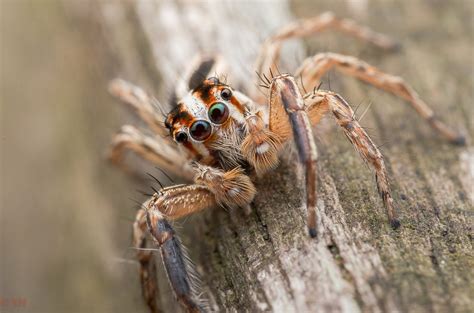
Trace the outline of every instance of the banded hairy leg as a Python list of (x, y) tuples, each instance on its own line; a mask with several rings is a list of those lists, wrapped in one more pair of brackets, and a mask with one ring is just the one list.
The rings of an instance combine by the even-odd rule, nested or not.
[[(285, 40), (306, 37), (320, 33), (326, 30), (333, 29), (342, 32), (359, 39), (370, 43), (380, 48), (387, 50), (394, 50), (398, 49), (400, 45), (395, 41), (383, 34), (374, 31), (367, 27), (358, 24), (352, 20), (339, 18), (335, 16), (332, 12), (326, 12), (318, 16), (312, 18), (297, 20), (281, 28), (272, 36), (265, 41), (261, 47), (255, 66), (257, 73), (267, 73), (269, 70), (276, 74), (279, 63), (281, 47)], [(263, 97), (255, 90), (251, 97), (259, 101), (264, 101)]]
[(163, 188), (150, 199), (138, 213), (134, 226), (134, 244), (137, 249), (137, 257), (140, 263), (140, 273), (143, 295), (152, 313), (158, 311), (157, 297), (157, 283), (156, 271), (151, 252), (143, 249), (146, 245), (144, 229), (145, 224), (155, 243), (160, 250), (163, 263), (173, 290), (179, 302), (190, 312), (201, 312), (205, 307), (199, 302), (198, 295), (197, 277), (193, 273), (194, 271), (169, 221), (179, 219), (206, 209), (220, 206), (229, 207), (241, 207), (247, 210), (249, 204), (254, 198), (256, 191), (254, 186), (249, 177), (244, 174), (242, 169), (238, 168), (225, 172), (218, 169), (193, 163), (195, 185), (179, 185)]
[[(395, 211), (388, 181), (388, 176), (382, 155), (365, 131), (354, 117), (354, 112), (344, 99), (337, 94), (329, 91), (314, 91), (311, 98), (302, 96), (293, 77), (286, 75), (281, 75), (273, 79), (271, 86), (269, 129), (277, 134), (282, 133), (282, 137), (289, 139), (286, 132), (290, 126), (300, 159), (305, 169), (306, 195), (306, 202), (308, 213), (308, 224), (309, 234), (313, 237), (317, 236), (316, 224), (317, 180), (317, 148), (314, 141), (312, 129), (315, 125), (311, 122), (311, 117), (316, 117), (316, 121), (327, 112), (331, 112), (349, 140), (367, 163), (374, 168), (376, 177), (377, 187), (384, 204), (389, 222), (393, 228), (398, 228), (400, 224)], [(288, 115), (289, 119), (284, 117), (284, 114)]]
[(146, 135), (135, 127), (131, 125), (124, 125), (118, 133), (113, 138), (109, 152), (108, 157), (112, 163), (122, 168), (125, 172), (129, 172), (129, 168), (124, 164), (123, 159), (126, 149), (133, 151), (139, 155), (144, 159), (149, 161), (158, 166), (173, 176), (180, 177), (185, 179), (191, 181), (194, 175), (189, 165), (186, 156), (173, 146), (171, 142), (165, 140), (158, 136), (154, 136)]
[(307, 112), (304, 100), (293, 77), (287, 74), (273, 78), (270, 85), (269, 116), (269, 130), (277, 135), (282, 134), (281, 137), (287, 137), (286, 130), (288, 130), (288, 120), (291, 127), (294, 140), (297, 148), (300, 161), (304, 167), (305, 175), (306, 203), (307, 209), (307, 225), (309, 234), (312, 238), (317, 236), (317, 217), (316, 213), (317, 195), (317, 160), (318, 156), (317, 149), (314, 139), (311, 122)]
[[(178, 300), (189, 312), (197, 312), (203, 309), (197, 298), (197, 292), (193, 272), (178, 238), (168, 221), (180, 218), (208, 208), (220, 205), (248, 207), (255, 194), (255, 189), (249, 179), (238, 169), (226, 173), (213, 171), (197, 165), (191, 166), (188, 153), (178, 148), (175, 142), (170, 139), (168, 131), (164, 126), (163, 118), (158, 112), (163, 109), (158, 101), (136, 86), (123, 80), (117, 79), (110, 83), (109, 92), (131, 107), (153, 132), (155, 136), (145, 134), (134, 126), (126, 125), (114, 137), (109, 153), (109, 159), (115, 164), (127, 170), (123, 162), (124, 152), (128, 149), (157, 165), (170, 174), (191, 181), (195, 179), (196, 185), (179, 185), (162, 189), (151, 198), (137, 213), (133, 228), (133, 244), (137, 251), (137, 256), (140, 266), (140, 277), (143, 296), (151, 312), (160, 312), (156, 266), (152, 249), (147, 248), (147, 236), (151, 235), (159, 249), (171, 285)], [(216, 56), (200, 56), (189, 66), (183, 79), (178, 83), (170, 102), (173, 106), (177, 95), (185, 93), (197, 85), (210, 74), (223, 71), (224, 63)]]
[(162, 109), (160, 103), (140, 88), (130, 83), (120, 79), (116, 79), (111, 82), (109, 86), (109, 92), (114, 96), (118, 98), (131, 107), (137, 114), (149, 127), (155, 135), (153, 136), (145, 134), (134, 126), (128, 125), (123, 126), (119, 132), (114, 137), (107, 157), (116, 165), (129, 172), (128, 167), (124, 164), (123, 159), (126, 150), (132, 150), (143, 158), (161, 167), (172, 175), (184, 178), (188, 180), (192, 180), (193, 174), (187, 164), (187, 155), (177, 149), (176, 145), (171, 141), (163, 123), (163, 119), (157, 110)]
[(439, 134), (453, 144), (464, 145), (466, 141), (465, 136), (453, 130), (437, 118), (434, 112), (420, 97), (417, 92), (400, 77), (388, 74), (372, 66), (365, 62), (354, 57), (333, 53), (319, 53), (314, 56), (307, 58), (297, 70), (295, 74), (296, 77), (301, 76), (302, 83), (306, 86), (317, 86), (322, 76), (333, 67), (345, 74), (349, 75), (403, 99), (408, 102), (423, 119)]
[(314, 106), (324, 108), (324, 111), (332, 114), (348, 139), (365, 162), (374, 169), (376, 179), (377, 189), (383, 201), (389, 223), (394, 229), (398, 228), (400, 224), (393, 204), (387, 172), (382, 154), (366, 132), (359, 123), (355, 117), (355, 113), (346, 101), (339, 95), (330, 91), (319, 90), (312, 93), (311, 101)]

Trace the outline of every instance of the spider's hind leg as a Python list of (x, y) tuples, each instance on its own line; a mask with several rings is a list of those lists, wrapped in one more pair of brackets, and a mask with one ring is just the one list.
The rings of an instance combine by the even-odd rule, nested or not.
[[(378, 33), (349, 19), (338, 18), (331, 12), (326, 12), (321, 15), (306, 19), (297, 20), (281, 28), (272, 36), (265, 41), (261, 48), (257, 58), (255, 67), (258, 73), (266, 73), (269, 69), (275, 73), (278, 72), (278, 68), (282, 44), (287, 40), (297, 38), (301, 38), (315, 35), (324, 31), (331, 29), (339, 31), (361, 40), (372, 44), (383, 49), (395, 51), (400, 47), (399, 43), (393, 40), (384, 34)], [(259, 99), (259, 95), (256, 91), (252, 98)]]
[(465, 136), (454, 130), (438, 119), (435, 113), (420, 97), (417, 92), (400, 77), (388, 74), (369, 64), (355, 57), (343, 55), (335, 53), (319, 53), (306, 59), (296, 72), (295, 76), (301, 76), (305, 85), (312, 86), (318, 85), (321, 77), (333, 67), (343, 73), (358, 79), (405, 100), (434, 130), (453, 144), (461, 145), (465, 145), (466, 141)]

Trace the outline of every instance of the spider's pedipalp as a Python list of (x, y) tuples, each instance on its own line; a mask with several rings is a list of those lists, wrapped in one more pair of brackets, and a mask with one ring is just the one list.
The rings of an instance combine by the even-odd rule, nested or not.
[(255, 197), (256, 191), (255, 187), (251, 180), (244, 172), (242, 168), (238, 167), (226, 172), (216, 168), (195, 163), (194, 165), (196, 174), (194, 179), (196, 183), (207, 187), (214, 195), (217, 203), (225, 207), (233, 208), (238, 207), (246, 209)]
[(334, 53), (319, 53), (314, 56), (306, 59), (296, 72), (296, 75), (301, 75), (305, 84), (312, 85), (318, 84), (322, 76), (334, 67), (343, 73), (352, 76), (378, 88), (388, 92), (407, 101), (426, 122), (437, 132), (452, 143), (460, 145), (465, 144), (465, 137), (461, 134), (453, 130), (437, 118), (434, 112), (406, 82), (401, 77), (395, 76), (385, 73), (363, 61), (351, 56), (347, 56)]
[(261, 175), (277, 166), (279, 162), (278, 154), (281, 148), (281, 139), (272, 131), (265, 127), (263, 120), (260, 115), (250, 114), (246, 118), (246, 126), (248, 134), (243, 141), (241, 147), (242, 153), (247, 161), (253, 166), (257, 175)]

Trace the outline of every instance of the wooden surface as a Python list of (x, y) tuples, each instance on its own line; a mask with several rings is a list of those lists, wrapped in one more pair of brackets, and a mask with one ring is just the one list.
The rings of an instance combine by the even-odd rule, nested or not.
[[(390, 55), (339, 34), (328, 33), (304, 42), (310, 52), (331, 51), (357, 56), (391, 73), (403, 76), (437, 112), (444, 120), (467, 134), (469, 147), (454, 147), (437, 138), (406, 104), (380, 91), (335, 73), (324, 79), (324, 87), (340, 92), (361, 113), (372, 103), (362, 122), (385, 156), (402, 225), (399, 231), (392, 231), (386, 222), (382, 203), (377, 194), (373, 174), (364, 164), (331, 119), (324, 120), (317, 130), (317, 142), (320, 153), (320, 211), (324, 228), (322, 239), (316, 241), (306, 237), (304, 211), (294, 153), (289, 152), (279, 168), (256, 183), (259, 191), (250, 217), (215, 209), (176, 224), (203, 280), (203, 288), (213, 309), (288, 312), (467, 312), (472, 305), (472, 234), (474, 151), (470, 144), (473, 133), (472, 3), (459, 0), (453, 5), (438, 1), (389, 1), (370, 3), (366, 9), (352, 9), (344, 2), (324, 1), (298, 2), (290, 4), (293, 15), (306, 18), (330, 9), (340, 16), (349, 17), (400, 40), (404, 50)], [(13, 251), (3, 258), (2, 274), (10, 284), (2, 287), (2, 294), (25, 295), (30, 301), (30, 312), (145, 311), (140, 295), (137, 269), (129, 247), (130, 222), (119, 217), (134, 218), (130, 197), (140, 200), (134, 191), (141, 182), (127, 182), (127, 178), (107, 167), (101, 158), (109, 137), (120, 124), (137, 122), (131, 116), (122, 116), (116, 102), (105, 96), (106, 80), (118, 75), (141, 85), (164, 100), (173, 75), (199, 45), (209, 37), (199, 37), (201, 29), (186, 24), (163, 31), (158, 25), (160, 10), (149, 1), (143, 1), (137, 9), (128, 2), (102, 2), (84, 6), (70, 4), (55, 14), (61, 18), (45, 21), (50, 13), (22, 14), (23, 20), (29, 20), (28, 34), (58, 34), (47, 43), (56, 43), (54, 65), (39, 65), (35, 72), (53, 67), (53, 73), (63, 73), (51, 83), (64, 88), (71, 72), (80, 73), (67, 95), (63, 88), (40, 88), (42, 77), (38, 73), (30, 84), (22, 74), (12, 91), (22, 80), (31, 94), (45, 95), (45, 116), (33, 115), (24, 122), (31, 135), (26, 140), (28, 149), (20, 156), (9, 151), (2, 162), (2, 170), (12, 179), (4, 192), (2, 204), (9, 208), (2, 217), (3, 232), (12, 239), (2, 241), (2, 251)], [(235, 11), (230, 30), (245, 34), (250, 46), (291, 18), (285, 9), (272, 7), (266, 10)], [(187, 16), (199, 26), (203, 16), (217, 11), (209, 21), (228, 22), (226, 7), (192, 5), (196, 13)], [(17, 103), (6, 111), (18, 120), (23, 116), (18, 108), (21, 99), (28, 104), (34, 103), (37, 97), (14, 91), (7, 99)], [(166, 311), (173, 312), (177, 309), (166, 280), (160, 271), (161, 300)], [(230, 34), (213, 36), (213, 46), (222, 48), (235, 41)], [(22, 138), (15, 130), (15, 124), (7, 124), (7, 144), (12, 145)], [(294, 42), (287, 52), (289, 66), (297, 59), (301, 46)], [(19, 179), (15, 168), (35, 173), (28, 184)], [(250, 23), (239, 28), (237, 21), (254, 18), (259, 23), (252, 35)], [(244, 53), (237, 49), (231, 53), (246, 59), (257, 51), (247, 48)], [(23, 228), (38, 234), (38, 244), (25, 238)], [(31, 202), (39, 204), (33, 208), (24, 208), (25, 188)], [(181, 33), (178, 47), (164, 44), (175, 41), (174, 32)], [(53, 295), (66, 288), (69, 292), (60, 301)], [(38, 283), (28, 284), (32, 276), (35, 281), (47, 281), (49, 291)], [(39, 257), (37, 262), (26, 261), (32, 252)], [(243, 78), (246, 70), (234, 75), (236, 81)], [(4, 216), (18, 222), (5, 225)], [(155, 40), (164, 33), (170, 37), (163, 41)], [(43, 112), (35, 106), (30, 105), (31, 112)], [(60, 62), (61, 56), (68, 51), (67, 60)], [(49, 193), (41, 189), (47, 180)], [(272, 14), (283, 17), (277, 21), (271, 18)], [(35, 23), (52, 27), (35, 28)], [(69, 38), (67, 49), (62, 38)], [(24, 62), (31, 58), (16, 58)]]

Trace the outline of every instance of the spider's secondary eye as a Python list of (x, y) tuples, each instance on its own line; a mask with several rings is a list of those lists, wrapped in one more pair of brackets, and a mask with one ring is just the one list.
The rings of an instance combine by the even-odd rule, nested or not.
[(186, 133), (182, 131), (178, 132), (175, 136), (175, 140), (179, 143), (183, 143), (186, 142), (188, 137)]
[(231, 98), (232, 94), (231, 90), (227, 88), (224, 88), (221, 92), (221, 97), (225, 100), (229, 100)]
[(213, 104), (210, 108), (208, 112), (208, 115), (211, 121), (216, 124), (221, 124), (223, 123), (228, 119), (229, 115), (229, 110), (227, 106), (223, 103), (222, 102), (218, 102)]
[(208, 138), (211, 134), (211, 125), (208, 121), (198, 120), (191, 125), (190, 129), (190, 133), (191, 137), (197, 141), (203, 141)]

